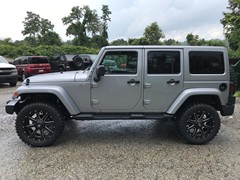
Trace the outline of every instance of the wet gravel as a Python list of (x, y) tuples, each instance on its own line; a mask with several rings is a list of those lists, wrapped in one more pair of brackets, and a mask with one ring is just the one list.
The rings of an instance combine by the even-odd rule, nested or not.
[(119, 120), (115, 121), (68, 121), (62, 136), (53, 146), (45, 148), (32, 148), (24, 144), (15, 133), (14, 116), (6, 114), (4, 107), (7, 100), (9, 100), (13, 92), (17, 88), (11, 88), (7, 85), (0, 84), (0, 180), (17, 179), (48, 179), (46, 180), (63, 179), (75, 180), (82, 179), (204, 179), (227, 179), (231, 180), (240, 178), (240, 122), (239, 118), (240, 110), (240, 100), (236, 105), (236, 109), (235, 114), (231, 117), (222, 118), (222, 124), (221, 129), (216, 138), (206, 145), (190, 145), (183, 142), (176, 132), (175, 125), (173, 122), (163, 122), (152, 120), (145, 121), (141, 120), (123, 121)]

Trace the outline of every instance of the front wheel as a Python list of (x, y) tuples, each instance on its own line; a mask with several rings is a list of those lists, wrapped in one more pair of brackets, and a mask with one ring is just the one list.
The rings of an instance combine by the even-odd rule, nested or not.
[(19, 113), (16, 120), (16, 130), (18, 135), (22, 141), (29, 145), (37, 147), (49, 146), (49, 145), (53, 144), (62, 133), (64, 128), (64, 120), (62, 115), (58, 109), (54, 106), (50, 104), (46, 103), (42, 103), (40, 102), (38, 103), (32, 103), (30, 104), (25, 106)]
[(212, 106), (205, 104), (190, 104), (192, 105), (186, 107), (183, 111), (181, 111), (178, 123), (179, 132), (183, 139), (192, 144), (204, 144), (212, 140), (217, 134), (220, 128), (220, 120), (219, 116), (217, 112)]

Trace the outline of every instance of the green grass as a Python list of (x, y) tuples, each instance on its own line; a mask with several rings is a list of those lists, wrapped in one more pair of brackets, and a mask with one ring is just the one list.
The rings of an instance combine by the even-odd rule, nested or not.
[(240, 97), (240, 91), (238, 91), (235, 93), (235, 97)]

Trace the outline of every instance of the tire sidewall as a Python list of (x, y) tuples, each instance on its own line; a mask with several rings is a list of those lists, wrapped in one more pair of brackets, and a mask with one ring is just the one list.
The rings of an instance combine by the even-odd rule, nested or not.
[[(27, 144), (32, 146), (35, 147), (39, 147), (48, 146), (54, 143), (61, 134), (62, 134), (64, 126), (64, 121), (60, 112), (54, 106), (47, 103), (33, 103), (24, 107), (19, 113), (16, 120), (16, 131), (21, 140)], [(24, 125), (23, 123), (26, 117), (27, 116), (28, 116), (30, 112), (34, 111), (35, 110), (41, 110), (48, 113), (51, 117), (52, 115), (52, 119), (54, 122), (55, 130), (54, 132), (49, 139), (44, 140), (40, 141), (33, 140), (29, 138), (27, 134), (23, 132), (25, 131), (23, 127)]]
[[(220, 118), (217, 112), (212, 106), (205, 104), (195, 104), (191, 106), (188, 106), (183, 112), (182, 110), (182, 115), (180, 115), (180, 120), (179, 118), (178, 124), (179, 132), (183, 139), (192, 144), (204, 144), (212, 140), (217, 134), (220, 128)], [(203, 112), (204, 111), (207, 113), (211, 114), (212, 118), (214, 122), (213, 126), (214, 126), (212, 131), (208, 137), (204, 137), (203, 139), (197, 139), (191, 136), (187, 131), (187, 122), (190, 116), (193, 115), (194, 112), (199, 112), (199, 111)]]

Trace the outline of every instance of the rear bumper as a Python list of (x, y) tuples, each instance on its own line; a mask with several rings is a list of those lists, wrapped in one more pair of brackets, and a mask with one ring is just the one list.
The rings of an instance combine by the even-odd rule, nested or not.
[(235, 105), (236, 99), (236, 97), (232, 96), (230, 96), (229, 99), (229, 104), (222, 106), (221, 113), (222, 116), (229, 116), (233, 114), (234, 112)]
[(13, 114), (15, 110), (15, 107), (19, 100), (20, 99), (14, 99), (9, 101), (8, 101), (5, 107), (5, 109), (6, 113), (11, 114)]

